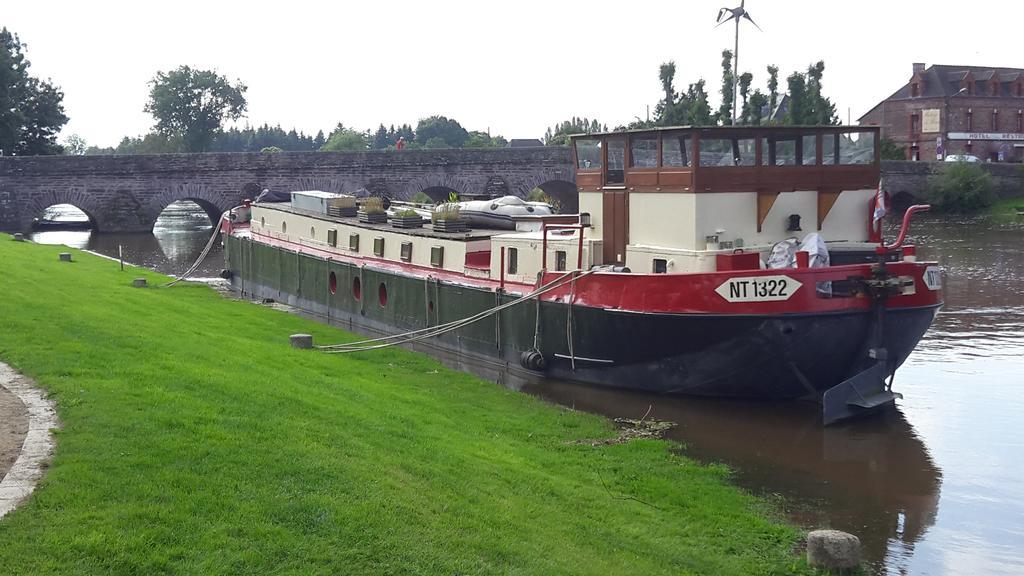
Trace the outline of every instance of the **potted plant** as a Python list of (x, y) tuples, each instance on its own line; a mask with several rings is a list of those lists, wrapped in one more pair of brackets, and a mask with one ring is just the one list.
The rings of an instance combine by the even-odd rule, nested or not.
[(410, 208), (396, 212), (391, 218), (391, 226), (398, 228), (420, 228), (423, 224), (423, 217), (413, 209)]
[(432, 223), (434, 231), (450, 233), (464, 232), (468, 230), (468, 224), (465, 220), (461, 218), (461, 213), (459, 205), (454, 203), (446, 203), (438, 206), (432, 213)]
[(378, 197), (369, 197), (362, 200), (359, 205), (359, 209), (357, 213), (358, 220), (363, 223), (378, 224), (383, 224), (387, 222), (387, 215), (383, 205), (382, 199)]

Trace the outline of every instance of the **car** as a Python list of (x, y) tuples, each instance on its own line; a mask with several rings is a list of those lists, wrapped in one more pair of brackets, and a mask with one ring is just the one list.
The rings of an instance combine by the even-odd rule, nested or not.
[(961, 162), (976, 163), (980, 163), (981, 161), (977, 156), (966, 154), (950, 154), (945, 157), (945, 162)]

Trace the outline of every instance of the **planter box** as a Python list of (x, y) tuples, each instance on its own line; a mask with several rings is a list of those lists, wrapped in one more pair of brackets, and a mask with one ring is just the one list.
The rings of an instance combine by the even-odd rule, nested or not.
[(387, 214), (383, 212), (379, 213), (367, 213), (361, 211), (357, 212), (358, 222), (373, 224), (385, 224), (387, 221)]
[(357, 215), (357, 209), (355, 206), (347, 207), (330, 207), (330, 205), (327, 209), (327, 215), (335, 217), (353, 217)]
[(410, 216), (392, 217), (391, 221), (391, 225), (396, 228), (421, 228), (425, 220), (420, 216), (416, 215), (414, 216)]
[(458, 233), (465, 232), (469, 230), (468, 222), (463, 219), (446, 219), (444, 220), (437, 220), (433, 222), (433, 230), (437, 232), (450, 233)]

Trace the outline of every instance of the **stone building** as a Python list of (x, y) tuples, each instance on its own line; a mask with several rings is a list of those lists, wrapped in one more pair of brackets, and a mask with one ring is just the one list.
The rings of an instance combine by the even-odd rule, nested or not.
[(907, 159), (926, 161), (942, 160), (949, 155), (973, 155), (986, 162), (1021, 162), (1024, 158), (1024, 69), (942, 65), (926, 66), (916, 62), (907, 83), (860, 118), (860, 124), (880, 126), (882, 138), (888, 138), (906, 150)]

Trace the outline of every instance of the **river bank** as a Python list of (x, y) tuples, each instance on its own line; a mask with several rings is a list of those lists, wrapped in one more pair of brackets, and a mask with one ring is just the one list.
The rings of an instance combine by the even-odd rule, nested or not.
[(794, 550), (801, 533), (777, 519), (773, 507), (729, 485), (725, 467), (701, 465), (673, 453), (671, 442), (643, 438), (618, 445), (585, 441), (617, 436), (609, 420), (558, 407), (448, 369), (424, 356), (396, 349), (343, 358), (287, 348), (287, 334), (306, 331), (325, 343), (352, 338), (341, 331), (249, 303), (224, 299), (205, 286), (133, 289), (130, 279), (144, 276), (155, 286), (165, 277), (139, 269), (121, 273), (115, 263), (75, 251), (72, 264), (57, 262), (61, 247), (15, 243), (1, 235), (0, 357), (50, 391), (63, 421), (54, 462), (32, 499), (0, 522), (0, 565), (9, 574), (181, 573), (668, 574), (773, 574), (810, 572)]

